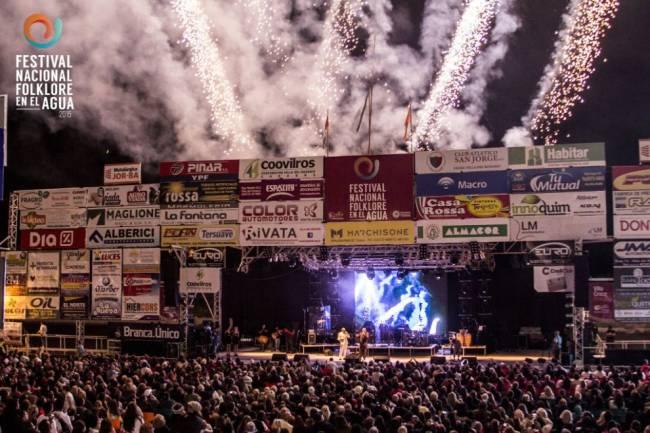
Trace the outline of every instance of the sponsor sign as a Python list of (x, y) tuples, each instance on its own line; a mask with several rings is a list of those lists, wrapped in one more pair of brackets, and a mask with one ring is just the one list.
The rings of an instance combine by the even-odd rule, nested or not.
[(545, 169), (513, 170), (508, 172), (509, 176), (510, 188), (510, 193), (557, 193), (581, 191), (601, 191), (605, 190), (605, 181), (606, 167), (578, 167), (580, 168), (556, 169)]
[(160, 313), (160, 286), (158, 274), (125, 274), (123, 278), (122, 315), (122, 320), (158, 320)]
[(325, 241), (325, 245), (395, 245), (412, 244), (415, 236), (413, 221), (391, 221), (389, 222), (361, 222), (327, 223), (325, 226), (326, 232)]
[(88, 209), (87, 214), (88, 219), (87, 222), (88, 227), (104, 226), (109, 227), (144, 226), (152, 226), (160, 224), (160, 208), (157, 206), (147, 206), (145, 207), (117, 207), (95, 208)]
[(365, 221), (396, 220), (412, 218), (413, 210), (413, 198), (410, 186), (412, 182), (413, 170), (413, 164), (412, 155), (397, 155), (350, 156), (326, 158), (325, 172), (328, 189), (325, 205), (328, 221), (344, 221), (348, 220)]
[(18, 319), (18, 320), (26, 318), (26, 313), (28, 297), (26, 296), (18, 296), (4, 295), (4, 319)]
[(639, 140), (639, 162), (641, 163), (645, 163), (650, 162), (650, 140), (648, 139), (643, 139)]
[(299, 158), (277, 158), (241, 160), (239, 167), (239, 179), (244, 180), (271, 179), (278, 179), (323, 178), (323, 157), (301, 157)]
[(125, 248), (123, 251), (123, 261), (122, 268), (124, 274), (133, 273), (138, 273), (155, 274), (160, 273), (160, 248)]
[(618, 241), (614, 243), (614, 266), (641, 266), (650, 267), (650, 240), (645, 241), (641, 240), (629, 240), (625, 241)]
[(117, 274), (121, 273), (122, 265), (122, 249), (99, 249), (92, 251), (92, 265), (93, 273), (110, 274)]
[(121, 300), (122, 296), (121, 279), (121, 274), (107, 275), (109, 274), (98, 274), (93, 271), (92, 284), (92, 316), (98, 318), (117, 318), (121, 317)]
[(595, 191), (592, 192), (550, 193), (512, 194), (510, 197), (511, 202), (510, 207), (510, 213), (512, 217), (525, 216), (575, 216), (606, 215), (606, 195), (605, 191)]
[(578, 144), (569, 144), (549, 146), (508, 147), (508, 155), (509, 165), (511, 169), (521, 168), (544, 167), (567, 167), (590, 166), (606, 166), (605, 153), (605, 147), (604, 143), (580, 143)]
[(88, 248), (125, 247), (156, 247), (160, 245), (160, 227), (156, 226), (154, 227), (115, 227), (103, 228), (99, 227), (93, 228), (89, 228), (87, 232), (87, 243)]
[(206, 225), (204, 226), (163, 226), (161, 229), (161, 246), (165, 247), (174, 246), (230, 246), (239, 244), (239, 225)]
[(416, 177), (416, 196), (434, 196), (490, 194), (502, 194), (508, 192), (506, 171), (499, 172), (475, 172), (453, 173), (418, 175)]
[(616, 287), (625, 288), (650, 288), (650, 268), (644, 267), (614, 267), (614, 279), (616, 283)]
[(61, 252), (61, 274), (90, 274), (90, 254), (88, 250), (70, 250)]
[(650, 322), (650, 290), (647, 288), (629, 288), (627, 289), (616, 287), (614, 295), (614, 312), (615, 320), (623, 322)]
[(23, 331), (22, 323), (18, 322), (9, 322), (5, 321), (3, 324), (3, 328), (2, 331), (7, 342), (16, 345), (22, 345), (23, 341), (22, 339)]
[(613, 213), (621, 215), (643, 215), (650, 214), (650, 190), (644, 190), (642, 191), (613, 191)]
[(574, 266), (535, 266), (533, 270), (534, 282), (534, 290), (540, 293), (548, 293), (571, 292), (575, 291), (575, 271)]
[(183, 336), (181, 327), (179, 325), (157, 324), (122, 324), (120, 335), (123, 340), (139, 340), (162, 341), (180, 341)]
[(5, 272), (8, 274), (27, 274), (27, 263), (28, 253), (21, 251), (8, 251), (4, 253), (5, 261)]
[(419, 151), (415, 153), (415, 170), (416, 174), (422, 174), (469, 171), (500, 171), (508, 169), (508, 150), (505, 148), (486, 148), (482, 149), (452, 150)]
[(83, 319), (88, 317), (89, 299), (88, 295), (83, 295), (79, 296), (61, 296), (61, 319)]
[(224, 267), (225, 261), (225, 251), (221, 248), (213, 248), (208, 247), (204, 248), (191, 248), (187, 249), (185, 267), (217, 267), (219, 268)]
[(486, 218), (479, 220), (452, 220), (418, 221), (417, 224), (416, 237), (417, 243), (448, 243), (478, 241), (492, 242), (507, 241), (509, 238), (508, 218)]
[(287, 245), (322, 245), (324, 237), (324, 226), (320, 223), (297, 223), (295, 224), (242, 224), (240, 227), (240, 245), (245, 246), (264, 246)]
[(237, 179), (239, 171), (239, 160), (213, 160), (209, 161), (160, 162), (160, 175), (161, 179), (176, 181), (181, 180), (194, 181), (198, 181), (229, 178)]
[(323, 201), (313, 200), (311, 201), (275, 202), (244, 202), (240, 203), (239, 214), (239, 222), (243, 224), (246, 223), (283, 223), (306, 222), (319, 222), (323, 220)]
[(574, 260), (575, 245), (573, 241), (552, 241), (550, 242), (531, 242), (526, 245), (528, 252), (527, 261), (533, 265), (556, 265), (569, 264)]
[(49, 252), (47, 253), (29, 253), (28, 260), (28, 274), (27, 285), (28, 289), (37, 288), (59, 288), (59, 275), (60, 269), (59, 256), (59, 252)]
[(240, 200), (284, 201), (288, 200), (315, 199), (323, 198), (324, 194), (324, 181), (321, 179), (314, 180), (294, 179), (281, 179), (277, 180), (264, 180), (257, 182), (240, 182)]
[(142, 185), (104, 186), (88, 188), (87, 203), (89, 207), (124, 206), (138, 206), (157, 205), (159, 201), (160, 188), (159, 184), (144, 184)]
[(503, 194), (499, 195), (459, 195), (455, 196), (419, 197), (415, 199), (417, 215), (418, 219), (424, 219), (428, 220), (437, 219), (470, 218), (483, 218), (508, 217), (509, 213), (510, 198), (508, 194)]
[(612, 167), (612, 189), (615, 191), (635, 191), (650, 190), (650, 169), (639, 165), (635, 166), (616, 166)]
[(86, 207), (87, 188), (61, 188), (59, 189), (33, 190), (28, 190), (18, 191), (19, 209), (22, 211), (31, 210), (58, 208), (81, 208)]
[(160, 214), (160, 225), (176, 225), (217, 224), (235, 224), (238, 222), (239, 208), (199, 209), (161, 209)]
[(537, 241), (560, 240), (589, 239), (603, 239), (607, 237), (606, 226), (606, 215), (599, 215), (595, 216), (582, 216), (578, 218), (567, 216), (560, 217), (556, 216), (520, 217), (514, 217), (510, 219), (510, 233), (512, 241)]
[(221, 286), (221, 270), (217, 268), (211, 268), (195, 267), (191, 268), (185, 267), (181, 267), (180, 272), (180, 284), (179, 291), (181, 294), (196, 293), (219, 293)]
[(633, 238), (650, 238), (650, 215), (614, 215), (613, 219), (614, 231), (614, 237), (626, 239)]
[(28, 253), (19, 251), (9, 251), (5, 253), (4, 271), (4, 292), (5, 296), (23, 296), (27, 294), (27, 261)]
[(104, 185), (116, 185), (141, 184), (141, 163), (123, 163), (121, 164), (106, 164), (104, 167)]
[(82, 228), (74, 228), (72, 229), (46, 229), (24, 230), (20, 230), (20, 245), (22, 249), (29, 250), (38, 250), (36, 249), (49, 250), (78, 249), (86, 248), (86, 229)]
[(606, 321), (614, 319), (614, 294), (613, 279), (589, 279), (589, 303), (590, 319), (597, 321)]
[(38, 210), (22, 211), (20, 214), (20, 229), (23, 230), (49, 228), (66, 228), (85, 227), (87, 218), (85, 209), (49, 209), (47, 210)]
[(77, 295), (81, 293), (88, 293), (91, 283), (90, 278), (90, 274), (61, 274), (60, 281), (60, 286), (62, 294), (67, 295), (71, 295), (73, 294)]
[(60, 307), (60, 299), (58, 295), (52, 296), (28, 296), (27, 300), (26, 319), (57, 319)]
[(206, 204), (211, 204), (215, 207), (236, 207), (236, 202), (238, 199), (238, 181), (235, 179), (228, 179), (224, 180), (217, 180), (197, 182), (167, 182), (161, 183), (161, 193), (160, 202), (162, 208), (184, 208), (203, 203)]

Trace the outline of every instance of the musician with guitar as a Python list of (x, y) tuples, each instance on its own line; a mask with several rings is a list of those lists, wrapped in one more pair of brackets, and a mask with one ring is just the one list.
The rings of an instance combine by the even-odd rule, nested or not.
[(263, 324), (261, 328), (257, 333), (257, 342), (260, 346), (260, 350), (263, 352), (266, 351), (269, 341), (269, 330), (267, 329), (265, 324)]
[(282, 331), (277, 325), (271, 335), (274, 345), (274, 349), (275, 353), (280, 351), (280, 347), (282, 336)]

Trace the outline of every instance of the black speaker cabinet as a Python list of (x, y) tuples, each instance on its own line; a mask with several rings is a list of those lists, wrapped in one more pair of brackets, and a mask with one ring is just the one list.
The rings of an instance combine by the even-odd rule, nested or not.
[(288, 361), (288, 358), (286, 353), (273, 353), (271, 359), (271, 361)]
[(430, 361), (431, 364), (438, 365), (444, 365), (446, 362), (446, 358), (443, 356), (431, 356)]

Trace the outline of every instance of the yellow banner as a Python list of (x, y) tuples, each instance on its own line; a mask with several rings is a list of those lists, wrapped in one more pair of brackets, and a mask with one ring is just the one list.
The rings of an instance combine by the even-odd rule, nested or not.
[(414, 222), (409, 220), (402, 221), (349, 222), (333, 223), (326, 223), (326, 230), (325, 245), (337, 246), (340, 245), (390, 245), (413, 244), (415, 236)]

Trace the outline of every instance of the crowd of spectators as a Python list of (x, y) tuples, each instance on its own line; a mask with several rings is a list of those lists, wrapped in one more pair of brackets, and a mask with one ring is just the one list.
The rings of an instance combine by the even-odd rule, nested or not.
[(9, 354), (0, 357), (0, 433), (326, 433), (457, 433), (569, 432), (650, 433), (650, 367), (568, 369), (552, 364), (478, 364), (381, 363), (347, 364), (333, 362), (279, 362), (208, 358), (168, 360), (145, 357), (89, 357), (80, 358)]

